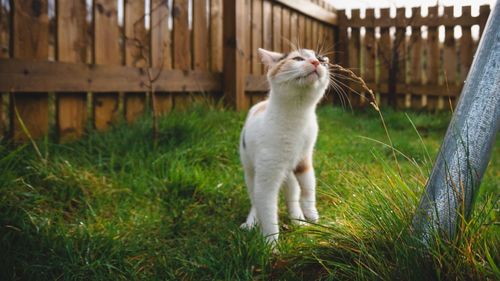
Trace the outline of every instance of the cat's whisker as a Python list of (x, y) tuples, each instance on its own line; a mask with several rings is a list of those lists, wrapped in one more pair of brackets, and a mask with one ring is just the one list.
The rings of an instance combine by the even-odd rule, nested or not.
[(330, 85), (335, 89), (336, 89), (339, 94), (339, 96), (343, 102), (343, 107), (345, 107), (345, 99), (352, 111), (352, 105), (350, 101), (349, 97), (347, 93), (336, 81), (332, 80)]
[(344, 109), (345, 105), (345, 103), (343, 94), (335, 83), (333, 81), (328, 85), (331, 86), (334, 90), (334, 91), (338, 96), (340, 100), (341, 104), (341, 105)]

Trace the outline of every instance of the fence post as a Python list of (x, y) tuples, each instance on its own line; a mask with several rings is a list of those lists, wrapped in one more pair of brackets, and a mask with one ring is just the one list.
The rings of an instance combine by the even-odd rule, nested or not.
[(500, 5), (496, 5), (488, 20), (475, 57), (458, 103), (457, 108), (454, 113), (427, 184), (425, 193), (422, 197), (413, 222), (416, 231), (425, 241), (429, 242), (434, 230), (438, 230), (440, 235), (453, 239), (458, 229), (459, 222), (463, 215), (465, 220), (470, 212), (473, 199), (475, 194), (479, 188), (482, 177), (489, 161), (492, 147), (495, 141), (496, 134), (500, 127), (500, 63), (500, 36)]
[(223, 48), (224, 52), (223, 73), (223, 85), (224, 97), (226, 104), (238, 110), (244, 110), (248, 108), (249, 102), (245, 94), (245, 85), (246, 75), (245, 71), (247, 62), (245, 56), (245, 37), (246, 19), (245, 0), (224, 0), (223, 5)]

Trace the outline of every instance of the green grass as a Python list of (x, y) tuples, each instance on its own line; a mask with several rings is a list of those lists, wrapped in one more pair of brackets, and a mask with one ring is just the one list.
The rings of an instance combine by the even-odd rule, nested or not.
[[(498, 140), (470, 221), (463, 221), (463, 236), (453, 241), (439, 241), (426, 251), (410, 232), (411, 218), (449, 121), (449, 114), (385, 112), (385, 116), (395, 147), (403, 153), (397, 156), (400, 172), (392, 156), (392, 150), (375, 141), (388, 142), (376, 112), (351, 112), (336, 108), (320, 108), (319, 113), (320, 131), (315, 158), (318, 183), (319, 211), (322, 216), (321, 225), (297, 228), (290, 226), (282, 202), (279, 215), (283, 224), (278, 254), (272, 254), (257, 231), (243, 231), (238, 228), (245, 218), (249, 205), (237, 153), (239, 132), (244, 120), (244, 114), (221, 110), (209, 110), (199, 107), (185, 113), (173, 113), (160, 120), (160, 137), (156, 148), (152, 144), (149, 118), (130, 126), (120, 125), (104, 134), (92, 133), (82, 140), (66, 144), (39, 141), (43, 162), (31, 146), (15, 148), (0, 144), (0, 280), (271, 280), (314, 280), (423, 280), (444, 279), (471, 280), (500, 279), (500, 234), (499, 223), (500, 158)], [(413, 121), (423, 140), (416, 133), (406, 115)]]

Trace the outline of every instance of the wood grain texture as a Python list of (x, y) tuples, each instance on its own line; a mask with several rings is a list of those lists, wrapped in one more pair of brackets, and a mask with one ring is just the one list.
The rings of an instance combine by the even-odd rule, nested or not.
[(306, 17), (305, 18), (305, 28), (304, 32), (305, 36), (304, 37), (304, 45), (306, 49), (313, 49), (313, 42), (311, 34), (312, 34), (312, 21), (310, 18)]
[(286, 8), (283, 8), (282, 11), (282, 19), (281, 17), (282, 22), (281, 27), (282, 25), (282, 35), (281, 33), (282, 41), (282, 51), (283, 53), (287, 53), (291, 51), (290, 44), (290, 10)]
[(119, 42), (120, 38), (120, 33), (117, 16), (117, 2), (113, 0), (94, 0), (93, 8), (94, 20), (94, 62), (97, 64), (121, 64), (122, 60), (120, 46)]
[(298, 48), (299, 43), (298, 38), (298, 15), (296, 12), (292, 12), (290, 16), (290, 38), (289, 38), (291, 46), (293, 49)]
[[(394, 48), (396, 48), (397, 54), (398, 65), (397, 72), (397, 81), (400, 83), (406, 83), (406, 61), (407, 57), (406, 46), (407, 45), (406, 38), (406, 28), (398, 27), (396, 30), (396, 35), (394, 43)], [(397, 8), (396, 13), (396, 17), (397, 21), (406, 21), (404, 8)]]
[[(391, 46), (391, 39), (388, 27), (384, 27), (380, 29), (380, 38), (378, 39), (377, 50), (377, 54), (379, 66), (379, 83), (387, 83), (389, 76), (389, 70), (390, 68), (392, 51)], [(381, 9), (381, 17), (389, 17), (389, 9), (387, 8), (385, 9)]]
[(421, 59), (422, 55), (421, 56), (422, 48), (422, 36), (421, 31), (419, 27), (413, 27), (408, 48), (409, 48), (410, 62), (411, 60), (410, 71), (410, 77), (411, 83), (416, 84), (420, 84), (422, 81), (422, 63)]
[(0, 58), (8, 58), (10, 55), (10, 29), (11, 20), (9, 11), (2, 5), (0, 5)]
[(321, 21), (331, 25), (337, 25), (337, 15), (314, 3), (304, 0), (273, 0), (276, 2), (286, 6), (293, 9), (318, 21)]
[(87, 93), (57, 93), (56, 108), (56, 119), (59, 141), (63, 142), (77, 139), (84, 135), (86, 128), (88, 111), (87, 102)]
[[(456, 82), (457, 67), (456, 66), (457, 59), (456, 58), (456, 48), (455, 43), (454, 32), (453, 27), (448, 27), (448, 25), (445, 29), (445, 36), (443, 48), (443, 75), (445, 79), (445, 84), (455, 84)], [(449, 18), (453, 17), (453, 7), (445, 7), (444, 16)]]
[(305, 21), (306, 23), (306, 18), (304, 15), (300, 15), (299, 13), (298, 18), (298, 44), (299, 48), (305, 48), (306, 46), (306, 26)]
[(150, 33), (151, 39), (151, 61), (150, 66), (167, 70), (172, 69), (172, 57), (171, 34), (168, 27), (169, 11), (167, 3), (162, 0), (152, 0), (151, 3)]
[[(117, 16), (117, 2), (113, 0), (94, 0), (93, 10), (94, 16), (94, 61), (96, 64), (115, 65), (120, 65), (122, 61), (122, 55), (119, 42), (120, 38), (120, 34)], [(119, 119), (118, 93), (101, 93), (93, 95), (93, 99), (94, 125), (97, 130), (105, 130)]]
[(245, 29), (250, 28), (246, 25), (246, 21), (238, 20), (245, 17), (246, 9), (245, 0), (224, 0), (224, 15), (223, 31), (224, 53), (224, 67), (223, 71), (224, 79), (224, 98), (227, 104), (238, 110), (244, 110), (248, 109), (250, 102), (250, 98), (245, 93), (245, 79), (247, 66), (247, 62), (245, 58), (244, 47), (249, 42), (245, 42)]
[[(460, 42), (460, 83), (466, 80), (471, 65), (473, 60), (473, 55), (474, 43), (472, 38), (471, 27), (462, 27), (462, 35), (459, 42)], [(470, 15), (471, 11), (470, 7), (466, 6), (462, 6), (462, 15)]]
[[(422, 84), (422, 75), (423, 71), (422, 62), (422, 36), (420, 27), (412, 27), (411, 31), (411, 35), (408, 47), (409, 51), (410, 60), (409, 73), (409, 79), (411, 84)], [(421, 108), (423, 102), (421, 98), (414, 95), (410, 97), (409, 106), (413, 108)], [(420, 8), (412, 8), (412, 17), (419, 16), (420, 14)]]
[[(362, 68), (360, 59), (361, 55), (361, 40), (360, 29), (358, 28), (351, 28), (351, 36), (349, 40), (348, 48), (349, 54), (349, 68), (353, 70), (353, 72), (357, 75), (361, 75), (361, 68)], [(351, 15), (359, 14), (359, 10), (353, 10)]]
[(157, 113), (159, 116), (164, 115), (170, 112), (173, 108), (173, 99), (171, 94), (162, 92), (164, 93), (156, 93), (156, 107)]
[[(364, 75), (363, 79), (367, 82), (371, 82), (375, 81), (375, 67), (376, 51), (375, 32), (374, 28), (366, 28), (365, 40), (364, 40), (363, 44), (365, 56)], [(374, 19), (374, 13), (373, 9), (366, 10), (366, 17), (369, 19)]]
[(174, 0), (173, 5), (173, 13), (172, 11), (173, 19), (173, 61), (175, 69), (187, 70), (191, 69), (191, 34), (189, 29), (188, 14), (188, 8), (189, 0)]
[(126, 93), (125, 98), (125, 117), (126, 121), (130, 123), (133, 122), (143, 115), (145, 110), (145, 94), (143, 93)]
[(62, 0), (58, 0), (56, 5), (57, 9), (56, 14), (57, 36), (56, 35), (57, 51), (56, 57), (58, 61), (67, 62), (86, 62), (86, 46), (87, 48), (86, 31), (87, 25), (85, 17), (86, 17), (86, 4), (85, 0), (66, 1)]
[[(427, 49), (427, 82), (431, 84), (437, 84), (439, 75), (439, 65), (440, 61), (439, 56), (439, 43), (438, 32), (437, 27), (429, 27), (426, 47)], [(437, 11), (438, 13), (437, 7), (429, 7), (429, 17), (437, 16)]]
[(259, 75), (263, 73), (263, 66), (261, 62), (260, 58), (258, 54), (258, 48), (264, 47), (263, 46), (263, 5), (262, 0), (254, 0), (252, 4), (251, 30), (252, 34), (252, 45), (251, 49), (252, 53), (251, 72), (253, 74)]
[(317, 51), (319, 47), (319, 41), (320, 39), (318, 35), (319, 24), (317, 21), (313, 20), (311, 22), (311, 31), (310, 35), (311, 39), (311, 49), (315, 51)]
[[(56, 58), (62, 62), (85, 63), (87, 59), (86, 16), (86, 4), (85, 0), (68, 1), (58, 0), (56, 4), (57, 10), (56, 14), (57, 34), (56, 36), (57, 48)], [(85, 133), (87, 121), (87, 93), (83, 92), (65, 93), (59, 91), (56, 95), (56, 124), (59, 141), (68, 141), (78, 139)]]
[(272, 50), (273, 48), (273, 16), (272, 5), (270, 1), (268, 0), (264, 0), (263, 2), (262, 15), (262, 21), (263, 19), (262, 27), (263, 35), (262, 40), (263, 48), (268, 50)]
[[(430, 26), (428, 29), (428, 36), (426, 44), (427, 52), (427, 61), (428, 65), (427, 70), (427, 83), (431, 85), (438, 85), (440, 64), (440, 56), (439, 43), (438, 30), (436, 26)], [(423, 103), (428, 109), (433, 110), (437, 109), (437, 96), (427, 95)], [(428, 12), (428, 18), (438, 18), (438, 7), (429, 7)]]
[(119, 101), (117, 97), (117, 93), (112, 93), (108, 92), (104, 93), (95, 94), (93, 99), (94, 119), (94, 125), (97, 130), (106, 130), (111, 126), (118, 121), (119, 115)]
[(272, 9), (273, 11), (273, 15), (272, 19), (273, 23), (273, 51), (280, 52), (282, 51), (282, 27), (281, 23), (282, 23), (281, 17), (282, 13), (282, 9), (280, 5), (279, 5), (274, 4)]
[[(124, 21), (125, 29), (125, 65), (133, 67), (146, 67), (150, 61), (149, 54), (149, 45), (146, 37), (145, 20), (145, 0), (127, 0), (124, 7), (125, 23)], [(124, 93), (124, 102), (125, 120), (128, 122), (133, 122), (144, 113), (146, 98), (146, 93)]]
[[(49, 54), (48, 45), (49, 32), (48, 15), (48, 4), (47, 0), (34, 1), (28, 0), (11, 1), (13, 14), (12, 21), (12, 47), (13, 57), (18, 58), (36, 60), (46, 60)], [(19, 117), (25, 125), (31, 137), (36, 138), (42, 137), (48, 133), (48, 95), (45, 93), (29, 93), (22, 96), (15, 94), (11, 94), (11, 105), (14, 106), (10, 108), (11, 132), (14, 142), (26, 141), (28, 137), (22, 128)], [(15, 112), (17, 108), (18, 116)]]
[(222, 24), (223, 6), (222, 0), (210, 0), (210, 50), (211, 70), (214, 71), (221, 72), (223, 69), (223, 28)]
[(245, 60), (245, 75), (251, 74), (252, 62), (252, 32), (251, 28), (252, 20), (251, 22), (252, 12), (252, 0), (244, 0), (245, 12), (244, 14), (240, 14), (238, 20), (242, 21), (242, 23), (245, 27), (243, 30), (243, 34), (244, 38), (243, 39), (246, 43), (243, 47), (244, 56)]
[(193, 2), (193, 55), (194, 69), (201, 70), (203, 71), (208, 70), (208, 48), (207, 48), (209, 40), (208, 39), (209, 32), (207, 24), (207, 0), (198, 0)]
[(125, 19), (124, 23), (125, 29), (125, 64), (129, 66), (142, 67), (146, 66), (148, 58), (149, 47), (146, 38), (146, 32), (144, 22), (145, 8), (145, 4), (144, 0), (125, 0), (124, 13)]
[[(20, 95), (25, 92), (35, 91), (44, 92), (48, 91), (63, 92), (97, 92), (101, 93), (118, 91), (137, 92), (147, 91), (148, 76), (145, 70), (139, 68), (115, 65), (93, 65), (70, 63), (34, 61), (30, 60), (0, 59), (0, 91), (13, 91)], [(155, 91), (173, 91), (177, 92), (190, 91), (218, 91), (222, 90), (220, 73), (215, 73), (195, 71), (169, 70), (162, 70), (154, 86)], [(161, 69), (151, 69), (152, 73), (157, 74)]]

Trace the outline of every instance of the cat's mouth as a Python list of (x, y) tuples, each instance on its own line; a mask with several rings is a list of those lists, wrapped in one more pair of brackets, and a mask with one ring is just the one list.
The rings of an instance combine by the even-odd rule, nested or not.
[(301, 76), (298, 77), (297, 80), (301, 79), (305, 79), (308, 78), (313, 75), (316, 75), (318, 79), (320, 77), (319, 72), (318, 74), (317, 70), (314, 70), (305, 75)]

